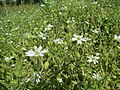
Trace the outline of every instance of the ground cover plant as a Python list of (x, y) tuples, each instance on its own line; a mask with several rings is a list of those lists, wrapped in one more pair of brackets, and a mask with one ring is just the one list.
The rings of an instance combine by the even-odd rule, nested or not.
[(12, 6), (8, 5), (0, 7), (0, 90), (119, 90), (120, 88), (120, 42), (120, 0), (95, 0), (97, 1), (89, 0), (45, 0), (45, 4), (37, 5), (26, 5)]

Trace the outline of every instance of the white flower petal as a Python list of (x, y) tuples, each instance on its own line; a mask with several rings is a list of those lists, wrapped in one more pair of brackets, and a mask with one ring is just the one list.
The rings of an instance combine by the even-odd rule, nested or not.
[(82, 44), (82, 41), (81, 40), (77, 40), (77, 44)]
[(96, 80), (101, 80), (103, 78), (97, 73), (98, 74), (93, 73), (93, 78), (98, 79)]
[(44, 55), (40, 53), (39, 56), (44, 56)]
[(36, 78), (36, 80), (37, 85), (40, 81), (39, 77), (37, 80)]
[(29, 50), (31, 51), (26, 52), (26, 56), (35, 56), (35, 52), (33, 50)]
[(87, 62), (91, 62), (94, 61), (90, 59), (88, 60), (87, 61)]
[(96, 53), (96, 56), (99, 56), (100, 54), (101, 53)]
[(87, 38), (84, 38), (83, 35), (78, 36), (74, 34), (73, 33), (74, 38), (72, 38), (72, 41), (77, 41), (77, 44), (82, 44), (82, 41), (86, 42), (86, 41), (91, 39)]
[(42, 50), (42, 46), (39, 46), (38, 51), (40, 52)]
[(97, 60), (93, 60), (94, 65), (95, 64), (99, 62)]
[(91, 56), (87, 56), (87, 58), (91, 58)]
[(25, 81), (28, 82), (32, 79), (29, 78)]
[(97, 56), (90, 55), (92, 56), (87, 56), (87, 58), (90, 58), (86, 61), (89, 62), (93, 62), (95, 64), (99, 62), (96, 60), (100, 58)]
[(95, 59), (99, 59), (99, 57), (95, 56)]
[(34, 50), (37, 51), (38, 50), (37, 46), (34, 46)]
[(75, 37), (80, 37), (74, 34), (72, 35)]
[(81, 38), (81, 42), (82, 41), (86, 42), (87, 40), (83, 38)]
[(78, 39), (76, 38), (72, 38), (72, 41), (76, 41)]
[(48, 49), (44, 50), (39, 53), (43, 54), (41, 53), (47, 53), (48, 51)]

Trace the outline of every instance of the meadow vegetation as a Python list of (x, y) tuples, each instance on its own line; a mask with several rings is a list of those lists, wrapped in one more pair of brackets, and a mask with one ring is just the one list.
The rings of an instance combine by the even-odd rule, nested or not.
[(0, 90), (120, 90), (120, 1), (118, 0), (65, 0), (45, 0), (45, 4), (11, 6), (12, 5), (0, 6)]

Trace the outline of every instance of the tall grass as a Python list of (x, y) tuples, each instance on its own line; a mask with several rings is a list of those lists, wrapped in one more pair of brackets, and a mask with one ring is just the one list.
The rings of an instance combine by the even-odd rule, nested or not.
[(119, 67), (120, 61), (120, 29), (120, 2), (115, 0), (99, 0), (95, 1), (91, 0), (56, 0), (58, 1), (50, 0), (46, 1), (46, 5), (29, 5), (11, 6), (7, 5), (6, 7), (0, 7), (1, 12), (0, 15), (0, 86), (1, 90), (62, 90), (120, 90), (120, 65)]

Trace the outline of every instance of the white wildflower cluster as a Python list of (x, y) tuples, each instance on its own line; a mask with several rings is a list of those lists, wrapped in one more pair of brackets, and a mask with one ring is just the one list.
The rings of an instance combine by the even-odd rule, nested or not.
[(95, 53), (97, 54), (95, 56), (91, 55), (92, 56), (87, 56), (88, 60), (86, 61), (91, 63), (92, 62), (95, 64), (99, 63), (98, 62), (99, 57), (99, 53)]
[(26, 56), (31, 56), (29, 57), (33, 56), (37, 56), (35, 57), (41, 56), (45, 56), (43, 54), (48, 52), (48, 49), (42, 50), (42, 46), (38, 46), (40, 47), (38, 49), (37, 46), (34, 46), (34, 51), (32, 50), (28, 50), (30, 51), (26, 52)]
[(79, 36), (78, 36), (74, 34), (73, 33), (74, 38), (72, 38), (72, 41), (77, 41), (77, 44), (82, 44), (82, 42), (87, 42), (85, 41), (92, 40), (88, 38), (84, 38), (83, 35)]

